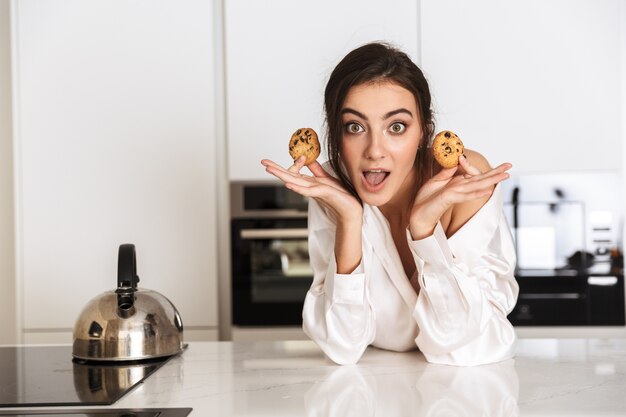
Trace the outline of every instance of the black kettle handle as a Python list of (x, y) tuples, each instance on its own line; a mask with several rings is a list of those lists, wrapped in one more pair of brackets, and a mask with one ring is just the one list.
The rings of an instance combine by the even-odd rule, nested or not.
[(118, 257), (118, 275), (117, 279), (118, 283), (117, 294), (118, 312), (122, 318), (126, 318), (131, 317), (134, 313), (134, 294), (136, 290), (139, 279), (136, 272), (136, 259), (135, 246), (132, 244), (123, 244), (119, 246)]
[(135, 244), (123, 244), (119, 246), (118, 257), (118, 275), (117, 279), (118, 289), (124, 288), (132, 291), (136, 290), (139, 279), (137, 275)]

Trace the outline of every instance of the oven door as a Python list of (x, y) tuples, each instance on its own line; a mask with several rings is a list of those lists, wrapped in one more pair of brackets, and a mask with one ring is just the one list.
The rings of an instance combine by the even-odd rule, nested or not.
[(249, 326), (301, 325), (304, 298), (312, 282), (313, 274), (309, 260), (307, 222), (306, 218), (295, 218), (273, 219), (234, 219), (231, 224), (233, 249), (232, 256), (232, 305), (233, 325)]

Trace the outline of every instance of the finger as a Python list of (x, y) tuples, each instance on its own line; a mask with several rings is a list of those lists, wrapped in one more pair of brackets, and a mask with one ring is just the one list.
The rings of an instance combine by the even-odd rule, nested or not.
[(486, 178), (491, 176), (500, 174), (507, 171), (513, 167), (510, 163), (503, 163), (496, 167), (491, 169), (488, 171), (484, 173), (477, 175), (473, 175), (470, 177), (474, 180)]
[(457, 196), (453, 198), (455, 203), (463, 202), (465, 201), (469, 201), (491, 195), (495, 188), (493, 185), (486, 188), (482, 188), (469, 191), (467, 189), (462, 192), (458, 193), (459, 192), (452, 192)]
[[(305, 175), (292, 172), (274, 163), (267, 165), (265, 171), (276, 177), (286, 184), (296, 184), (302, 187), (312, 187), (316, 185), (324, 185), (339, 192), (346, 193), (345, 189), (341, 185), (335, 178), (329, 176), (319, 177), (312, 177)], [(324, 172), (323, 168), (319, 168)]]
[(492, 189), (494, 185), (509, 178), (511, 176), (505, 172), (500, 172), (480, 179), (472, 178), (472, 181), (467, 182), (463, 187), (464, 192), (471, 192), (488, 189)]
[(318, 161), (315, 161), (310, 164), (307, 167), (315, 177), (326, 177), (330, 176), (328, 174), (321, 165)]
[(269, 166), (282, 169), (283, 169), (287, 170), (280, 165), (273, 161), (268, 159), (263, 159), (262, 161), (261, 159), (261, 164), (267, 168)]
[(302, 195), (306, 197), (319, 198), (321, 194), (320, 186), (314, 185), (316, 186), (304, 186), (299, 184), (293, 183), (285, 183), (285, 187)]
[(331, 186), (319, 183), (314, 183), (308, 187), (293, 183), (286, 183), (285, 187), (306, 197), (314, 198), (328, 207), (332, 209), (333, 205), (333, 201), (337, 201), (342, 198), (348, 197), (353, 198), (349, 193), (342, 189), (337, 189)]
[(512, 168), (512, 164), (507, 162), (499, 165), (495, 168), (493, 168), (493, 170), (502, 171), (506, 171), (511, 169)]
[(311, 186), (308, 182), (308, 177), (292, 172), (281, 167), (269, 166), (266, 168), (266, 172), (270, 173), (285, 183), (294, 183), (303, 186)]
[(469, 194), (470, 199), (477, 199), (487, 197), (493, 194), (494, 188), (493, 186), (487, 189), (479, 190), (477, 190)]
[(300, 170), (304, 167), (306, 160), (306, 156), (302, 155), (300, 157), (295, 160), (293, 165), (287, 169), (291, 172), (294, 173), (299, 173)]
[(269, 172), (267, 168), (270, 168), (287, 173), (289, 173), (301, 176), (307, 176), (302, 174), (301, 174), (297, 171), (299, 170), (297, 165), (295, 164), (288, 168), (285, 168), (278, 164), (270, 160), (261, 160), (262, 164), (266, 167), (266, 171)]
[(470, 164), (469, 161), (465, 155), (461, 155), (459, 158), (459, 163), (464, 170), (465, 170), (467, 174), (474, 175), (478, 175), (482, 174), (482, 171), (481, 171), (476, 167)]
[(276, 176), (274, 173), (269, 171), (269, 167), (270, 168), (276, 171), (279, 171), (287, 173), (290, 172), (288, 168), (285, 168), (278, 164), (272, 161), (267, 159), (262, 159), (261, 164), (265, 166), (267, 172), (271, 174)]
[(262, 158), (261, 163), (263, 166), (273, 165), (277, 165), (276, 163), (271, 160), (267, 159), (263, 159)]

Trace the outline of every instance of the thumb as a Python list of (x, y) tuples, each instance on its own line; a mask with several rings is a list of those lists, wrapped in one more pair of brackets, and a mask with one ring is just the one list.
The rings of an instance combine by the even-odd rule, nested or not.
[(306, 156), (302, 155), (294, 161), (294, 164), (290, 167), (287, 170), (293, 173), (299, 173), (299, 171), (303, 168), (306, 161)]
[(474, 175), (479, 175), (483, 173), (476, 167), (470, 164), (466, 156), (462, 154), (459, 158), (459, 165), (464, 169), (467, 174)]

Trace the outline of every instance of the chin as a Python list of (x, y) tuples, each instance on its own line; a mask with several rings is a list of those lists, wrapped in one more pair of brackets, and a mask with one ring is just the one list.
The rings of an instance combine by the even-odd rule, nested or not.
[(375, 193), (363, 192), (359, 190), (359, 195), (363, 203), (373, 206), (379, 207), (384, 205), (390, 201), (390, 198), (384, 193)]

